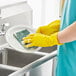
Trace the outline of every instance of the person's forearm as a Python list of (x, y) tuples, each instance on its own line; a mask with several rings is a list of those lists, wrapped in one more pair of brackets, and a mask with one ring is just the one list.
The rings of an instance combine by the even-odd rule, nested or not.
[(76, 40), (76, 22), (75, 22), (63, 30), (59, 32), (58, 33), (58, 39), (60, 43), (64, 43), (69, 42)]

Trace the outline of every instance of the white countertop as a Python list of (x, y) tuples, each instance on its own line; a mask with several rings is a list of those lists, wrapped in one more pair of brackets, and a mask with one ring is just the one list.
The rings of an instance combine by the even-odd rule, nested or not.
[(11, 5), (16, 4), (23, 2), (26, 2), (26, 0), (0, 0), (0, 8), (3, 8)]

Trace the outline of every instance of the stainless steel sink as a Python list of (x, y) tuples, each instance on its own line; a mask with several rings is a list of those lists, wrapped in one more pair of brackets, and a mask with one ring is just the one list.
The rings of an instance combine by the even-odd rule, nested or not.
[[(17, 52), (16, 50), (13, 50), (13, 49), (6, 49), (8, 51), (8, 54), (7, 55), (8, 55), (7, 65), (10, 65), (10, 66), (21, 67), (21, 68), (27, 65), (29, 65), (31, 63), (44, 56), (43, 55), (40, 55), (38, 54), (38, 55), (34, 53), (21, 53), (21, 52)], [(38, 75), (37, 76), (39, 76), (40, 73), (40, 76), (41, 76), (42, 73), (44, 73), (43, 76), (46, 76), (46, 74), (48, 73), (48, 76), (50, 76), (51, 73), (49, 71), (51, 71), (51, 68), (52, 68), (50, 63), (51, 63), (51, 60), (50, 61), (48, 61), (46, 63), (35, 69), (34, 69), (34, 71), (32, 70), (32, 72), (30, 71), (30, 74), (31, 76), (34, 76), (34, 74), (37, 74), (38, 73)], [(57, 48), (56, 46), (53, 46), (53, 47), (46, 47), (46, 48), (43, 48), (39, 50), (39, 52), (43, 52), (48, 54), (54, 52)], [(12, 73), (13, 71), (10, 71), (10, 70), (4, 70), (4, 69), (2, 69), (0, 70), (0, 74), (1, 76), (7, 76)], [(2, 54), (0, 54), (0, 65), (2, 63)], [(46, 68), (48, 64), (48, 68), (50, 69), (47, 71)], [(45, 70), (43, 70), (43, 72), (41, 73), (41, 71), (42, 69), (45, 69)], [(45, 74), (45, 70), (48, 72)], [(5, 73), (6, 75), (3, 74)], [(45, 68), (43, 68), (44, 66)], [(36, 70), (36, 72), (34, 72)], [(3, 72), (5, 72), (3, 73)], [(45, 66), (46, 66), (46, 67)], [(50, 67), (49, 67), (50, 66)], [(26, 76), (27, 76), (27, 75)]]
[[(7, 49), (8, 53), (8, 57), (7, 64), (10, 65), (20, 67), (22, 67), (28, 64), (29, 64), (34, 61), (44, 56), (40, 55), (29, 53), (21, 53), (14, 50)], [(54, 51), (55, 49), (56, 51), (56, 46), (52, 46), (54, 47), (49, 47), (43, 48), (39, 50), (41, 52), (50, 53)], [(0, 63), (2, 63), (2, 54), (0, 54)]]
[(4, 69), (0, 69), (0, 76), (8, 76), (10, 74), (14, 72), (14, 71)]
[(17, 52), (14, 50), (8, 50), (8, 59), (7, 64), (10, 65), (20, 67), (22, 67), (29, 64), (34, 61), (42, 57), (43, 56), (32, 54), (30, 54), (26, 53), (28, 54)]
[[(42, 57), (41, 55), (30, 54), (26, 53), (28, 54), (17, 52), (14, 50), (12, 50), (8, 49), (8, 57), (7, 64), (10, 65), (18, 67), (22, 67), (28, 64), (29, 64), (34, 61)], [(3, 54), (0, 54), (0, 63), (2, 63), (2, 58), (1, 60), (2, 56), (1, 55)]]
[[(27, 65), (38, 59), (42, 57), (41, 55), (30, 54), (26, 53), (28, 54), (18, 52), (14, 50), (7, 49), (8, 53), (7, 57), (8, 55), (7, 65), (12, 66), (18, 67), (22, 67)], [(15, 71), (13, 71), (4, 69), (0, 69), (0, 75), (3, 76), (7, 76), (12, 73)], [(0, 55), (0, 64), (2, 64), (2, 52)], [(11, 67), (11, 69), (12, 69), (12, 68)], [(26, 75), (25, 74), (25, 76), (26, 76)]]

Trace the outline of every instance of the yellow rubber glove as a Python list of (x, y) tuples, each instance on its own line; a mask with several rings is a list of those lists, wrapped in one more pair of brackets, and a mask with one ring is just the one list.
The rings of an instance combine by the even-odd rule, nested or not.
[(26, 47), (30, 47), (34, 46), (43, 47), (47, 47), (57, 45), (61, 45), (59, 42), (57, 37), (58, 33), (55, 33), (50, 36), (38, 33), (34, 34), (31, 34), (26, 37), (23, 38), (23, 42), (26, 43), (31, 43), (25, 46)]
[(56, 20), (54, 21), (49, 24), (44, 26), (40, 26), (37, 30), (36, 33), (42, 33), (40, 34), (50, 35), (54, 33), (59, 31), (60, 25), (60, 20)]

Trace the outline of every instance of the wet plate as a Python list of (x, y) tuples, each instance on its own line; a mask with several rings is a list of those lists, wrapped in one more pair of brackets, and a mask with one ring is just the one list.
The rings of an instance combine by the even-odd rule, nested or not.
[(27, 34), (35, 33), (34, 29), (31, 28), (24, 25), (16, 25), (18, 26), (14, 26), (9, 29), (6, 33), (6, 40), (10, 46), (16, 50), (17, 51), (27, 53), (32, 53), (41, 49), (41, 47), (37, 47), (27, 48), (23, 47), (23, 43), (22, 45), (21, 42), (22, 37), (29, 35)]

